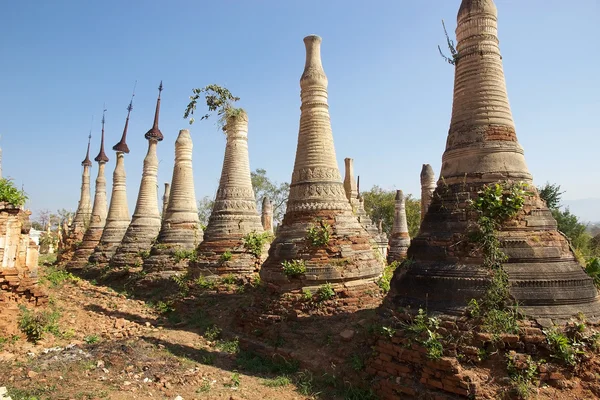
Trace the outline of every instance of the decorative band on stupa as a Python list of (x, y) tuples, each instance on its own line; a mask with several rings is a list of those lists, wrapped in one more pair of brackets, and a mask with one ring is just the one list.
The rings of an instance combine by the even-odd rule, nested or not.
[(244, 246), (244, 237), (252, 233), (260, 234), (264, 232), (260, 216), (257, 210), (255, 194), (252, 186), (251, 179), (248, 149), (248, 116), (244, 110), (238, 108), (238, 112), (228, 116), (224, 128), (227, 139), (221, 176), (212, 212), (204, 233), (204, 239), (197, 249), (198, 261), (191, 264), (194, 271), (204, 275), (220, 275), (233, 274), (243, 276), (256, 272), (260, 264), (264, 259), (261, 255), (257, 256)]
[(410, 238), (407, 221), (406, 212), (405, 198), (402, 190), (397, 190), (395, 199), (394, 220), (389, 239), (389, 249), (387, 257), (388, 264), (394, 261), (401, 261), (405, 259), (410, 243)]
[(89, 263), (93, 266), (100, 267), (107, 265), (121, 242), (130, 223), (130, 217), (127, 200), (126, 187), (126, 175), (124, 163), (124, 154), (130, 153), (127, 145), (126, 140), (130, 115), (132, 108), (133, 94), (132, 98), (127, 108), (127, 115), (121, 139), (113, 148), (116, 153), (116, 163), (113, 175), (113, 182), (111, 199), (106, 219), (106, 223), (99, 243), (89, 259)]
[(85, 232), (81, 243), (77, 248), (71, 260), (66, 266), (70, 269), (80, 269), (84, 267), (88, 264), (88, 260), (100, 240), (106, 222), (107, 210), (106, 182), (105, 173), (105, 165), (109, 160), (104, 151), (105, 120), (104, 109), (102, 121), (101, 141), (99, 154), (94, 159), (98, 164), (98, 172), (96, 180), (94, 202), (89, 225)]
[(463, 312), (470, 299), (481, 297), (489, 284), (490, 271), (482, 266), (483, 258), (479, 243), (472, 243), (469, 238), (478, 216), (471, 205), (486, 185), (500, 184), (504, 187), (527, 184), (523, 208), (496, 232), (501, 251), (509, 258), (501, 265), (508, 276), (510, 293), (519, 306), (520, 311), (533, 318), (567, 319), (579, 313), (591, 319), (600, 316), (600, 305), (596, 288), (576, 259), (566, 239), (557, 231), (556, 222), (534, 186), (517, 138), (507, 95), (497, 33), (497, 10), (493, 0), (463, 0), (458, 13), (456, 33), (457, 39), (452, 117), (438, 183), (417, 237), (412, 240), (407, 256), (413, 260), (408, 268), (394, 274), (388, 299), (394, 309), (399, 306), (426, 307), (430, 310), (457, 314)]
[(158, 204), (158, 194), (157, 183), (158, 161), (156, 148), (159, 141), (163, 140), (163, 136), (158, 126), (160, 109), (161, 92), (163, 88), (161, 80), (156, 106), (153, 127), (144, 135), (148, 142), (148, 150), (144, 160), (142, 176), (135, 209), (130, 223), (124, 235), (121, 243), (118, 247), (110, 262), (111, 268), (141, 267), (144, 259), (149, 253), (153, 242), (159, 233), (161, 225), (161, 219)]
[(185, 129), (180, 131), (175, 143), (175, 160), (171, 184), (165, 184), (165, 196), (166, 208), (163, 215), (161, 229), (156, 241), (152, 246), (149, 257), (144, 260), (143, 268), (146, 272), (155, 274), (163, 278), (167, 278), (178, 272), (183, 272), (187, 270), (189, 257), (176, 257), (176, 254), (191, 253), (202, 240), (203, 234), (200, 226), (194, 186), (192, 159), (192, 153), (193, 145), (189, 130)]
[[(286, 213), (269, 250), (269, 255), (260, 272), (261, 279), (282, 291), (317, 286), (328, 282), (338, 288), (348, 285), (357, 287), (362, 284), (369, 285), (381, 274), (383, 265), (377, 259), (372, 238), (353, 213), (351, 205), (344, 189), (336, 158), (327, 100), (327, 78), (322, 66), (320, 50), (321, 38), (315, 35), (305, 37), (306, 63), (300, 82), (301, 90), (301, 113), (297, 148)], [(303, 274), (291, 273), (283, 266), (291, 263), (303, 266)]]

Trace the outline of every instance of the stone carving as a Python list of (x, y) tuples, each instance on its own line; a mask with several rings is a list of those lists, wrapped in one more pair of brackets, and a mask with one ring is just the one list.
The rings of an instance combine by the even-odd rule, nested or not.
[(273, 228), (273, 207), (271, 202), (268, 196), (263, 196), (262, 206), (261, 223), (265, 232), (274, 233)]
[(98, 172), (96, 180), (94, 202), (92, 210), (90, 223), (83, 237), (81, 244), (77, 247), (73, 256), (66, 267), (71, 270), (79, 270), (86, 266), (90, 257), (101, 238), (106, 221), (107, 211), (106, 181), (105, 174), (105, 165), (109, 160), (104, 151), (104, 135), (105, 118), (103, 114), (102, 122), (101, 141), (99, 154), (94, 159), (98, 164)]
[(538, 194), (526, 165), (522, 148), (518, 143), (507, 95), (497, 34), (497, 11), (493, 0), (463, 0), (458, 14), (456, 31), (458, 56), (455, 67), (454, 95), (451, 122), (439, 180), (418, 236), (413, 239), (407, 255), (414, 260), (409, 269), (394, 275), (388, 297), (394, 307), (410, 305), (416, 308), (427, 305), (429, 310), (447, 313), (461, 313), (470, 299), (479, 297), (490, 276), (466, 239), (477, 215), (469, 210), (468, 199), (475, 199), (484, 185), (501, 181), (526, 183), (531, 194), (526, 196), (523, 210), (497, 234), (508, 259), (503, 266), (508, 275), (511, 294), (519, 304), (519, 309), (529, 316), (536, 318), (566, 319), (580, 312), (591, 318), (600, 317), (600, 305), (596, 288), (577, 261), (566, 240), (556, 229), (556, 223)]
[(420, 218), (422, 222), (426, 214), (428, 209), (431, 202), (433, 193), (436, 187), (435, 176), (434, 172), (430, 164), (423, 164), (422, 170), (420, 175), (421, 187), (421, 213)]
[[(369, 234), (354, 215), (341, 178), (336, 159), (327, 101), (327, 78), (322, 68), (320, 50), (321, 38), (312, 34), (304, 39), (306, 50), (306, 64), (300, 81), (302, 105), (296, 155), (286, 213), (282, 222), (278, 227), (276, 237), (269, 250), (269, 256), (261, 268), (261, 279), (283, 291), (308, 286), (314, 286), (329, 282), (338, 287), (345, 285), (368, 286), (382, 273), (382, 264), (377, 259), (373, 249), (376, 245)], [(310, 226), (328, 226), (330, 237), (326, 249), (312, 247), (306, 238)], [(290, 279), (283, 273), (282, 262), (296, 259), (305, 260), (306, 272), (299, 277)], [(335, 266), (341, 261), (344, 265), (343, 269)]]
[[(243, 245), (243, 237), (252, 232), (262, 233), (264, 230), (256, 206), (255, 194), (251, 182), (248, 149), (248, 116), (242, 109), (239, 114), (229, 117), (226, 122), (225, 129), (227, 140), (221, 177), (214, 204), (207, 226), (204, 232), (204, 239), (197, 249), (198, 261), (190, 264), (192, 270), (205, 275), (215, 275), (231, 274), (248, 275), (256, 271), (262, 260), (247, 252)], [(226, 261), (220, 257), (226, 252), (232, 256)]]
[(171, 184), (165, 184), (165, 201), (166, 207), (163, 213), (161, 230), (156, 241), (152, 246), (149, 257), (144, 260), (143, 269), (149, 273), (158, 275), (162, 277), (168, 277), (179, 271), (187, 270), (188, 259), (176, 261), (174, 257), (176, 251), (187, 250), (193, 250), (204, 239), (200, 226), (194, 186), (192, 162), (192, 153), (193, 145), (189, 130), (180, 130), (175, 143), (175, 160)]
[(104, 229), (98, 245), (89, 259), (90, 264), (99, 267), (106, 266), (114, 254), (117, 248), (121, 242), (130, 223), (130, 216), (127, 202), (126, 187), (126, 174), (124, 164), (124, 154), (130, 153), (126, 141), (128, 124), (132, 107), (132, 102), (131, 100), (127, 108), (128, 111), (122, 136), (120, 142), (113, 146), (113, 149), (116, 153), (116, 165), (113, 174), (113, 183), (111, 199)]
[(162, 89), (162, 82), (160, 83), (153, 126), (145, 135), (149, 145), (146, 157), (145, 156), (141, 182), (135, 209), (130, 223), (124, 235), (122, 240), (110, 262), (111, 268), (141, 267), (143, 262), (142, 256), (150, 251), (153, 242), (159, 233), (161, 225), (161, 219), (158, 206), (157, 175), (158, 169), (158, 161), (156, 149), (159, 141), (163, 140), (163, 136), (158, 126), (160, 107), (160, 96)]
[(410, 244), (410, 239), (406, 215), (405, 198), (401, 189), (396, 191), (395, 205), (394, 222), (390, 236), (389, 243), (389, 250), (387, 258), (389, 264), (394, 261), (400, 261), (406, 258), (407, 251)]

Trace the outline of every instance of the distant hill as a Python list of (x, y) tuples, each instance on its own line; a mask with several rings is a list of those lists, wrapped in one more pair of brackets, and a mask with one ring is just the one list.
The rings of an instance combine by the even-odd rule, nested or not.
[(563, 207), (567, 207), (570, 209), (571, 213), (579, 217), (582, 222), (591, 223), (591, 224), (595, 223), (600, 224), (600, 198), (587, 198), (589, 199), (566, 200), (562, 202)]

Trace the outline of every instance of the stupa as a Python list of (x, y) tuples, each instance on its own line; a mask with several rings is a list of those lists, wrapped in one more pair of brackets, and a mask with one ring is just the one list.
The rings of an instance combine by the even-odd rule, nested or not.
[(261, 223), (265, 232), (272, 234), (274, 233), (273, 224), (273, 206), (271, 201), (268, 196), (264, 196), (262, 201), (261, 218)]
[(171, 184), (170, 186), (165, 185), (165, 196), (167, 204), (162, 220), (161, 230), (156, 241), (152, 246), (149, 257), (144, 260), (143, 269), (149, 273), (154, 273), (163, 278), (168, 277), (180, 271), (186, 271), (188, 266), (188, 259), (181, 256), (177, 258), (176, 254), (185, 251), (193, 251), (202, 240), (203, 234), (200, 226), (194, 186), (192, 162), (192, 151), (193, 145), (189, 130), (180, 130), (175, 145), (175, 160)]
[(163, 136), (158, 126), (159, 119), (161, 94), (163, 87), (161, 80), (156, 106), (153, 127), (144, 135), (148, 142), (148, 150), (144, 160), (143, 172), (135, 210), (130, 223), (122, 240), (110, 262), (111, 268), (142, 267), (143, 259), (149, 253), (150, 249), (160, 230), (161, 224), (161, 218), (158, 206), (157, 175), (158, 169), (157, 146), (158, 142), (163, 140)]
[(129, 153), (129, 149), (126, 142), (129, 120), (132, 109), (133, 96), (127, 108), (127, 115), (124, 128), (121, 139), (113, 148), (116, 153), (116, 165), (113, 174), (113, 180), (112, 193), (105, 226), (99, 243), (92, 254), (89, 259), (90, 264), (100, 267), (106, 266), (109, 262), (121, 242), (130, 223), (130, 217), (127, 200), (126, 187), (126, 175), (124, 163), (124, 155)]
[(389, 240), (389, 249), (387, 257), (388, 264), (394, 261), (401, 261), (405, 259), (410, 243), (410, 239), (407, 221), (405, 198), (402, 190), (397, 190), (396, 193), (395, 202), (394, 221)]
[(105, 165), (109, 160), (104, 150), (105, 124), (105, 116), (103, 112), (100, 150), (98, 155), (94, 159), (98, 164), (98, 172), (96, 180), (94, 201), (89, 225), (84, 234), (81, 244), (77, 247), (73, 256), (67, 265), (67, 269), (76, 270), (82, 269), (88, 264), (88, 260), (101, 238), (106, 221), (107, 211), (106, 181), (105, 174)]
[[(351, 286), (356, 289), (372, 284), (382, 273), (383, 263), (377, 259), (372, 238), (353, 213), (343, 185), (336, 158), (327, 101), (327, 78), (322, 66), (320, 50), (321, 38), (315, 35), (304, 37), (306, 49), (306, 64), (300, 81), (301, 91), (301, 111), (297, 150), (286, 213), (269, 250), (269, 256), (260, 269), (261, 280), (282, 291), (311, 287), (329, 283), (336, 287)], [(299, 275), (285, 275), (283, 263), (295, 262), (304, 264), (305, 272)]]
[(83, 166), (82, 179), (80, 198), (77, 209), (70, 228), (70, 239), (77, 241), (82, 240), (84, 234), (89, 224), (92, 212), (90, 179), (90, 170), (92, 163), (89, 157), (91, 138), (91, 132), (88, 137), (88, 144), (85, 158), (81, 164)]
[(431, 165), (427, 164), (423, 164), (422, 170), (420, 175), (421, 189), (421, 213), (420, 217), (421, 221), (423, 220), (431, 203), (433, 193), (436, 187), (435, 175)]
[(164, 191), (162, 199), (163, 201), (161, 215), (162, 219), (164, 220), (166, 213), (169, 201), (170, 191), (171, 187), (171, 183), (165, 182), (164, 185)]
[(565, 237), (558, 232), (555, 221), (543, 200), (539, 197), (526, 164), (523, 150), (518, 141), (507, 95), (497, 32), (497, 10), (493, 0), (463, 0), (457, 16), (454, 95), (451, 121), (439, 179), (431, 204), (421, 226), (420, 234), (414, 238), (408, 251), (408, 256), (413, 262), (407, 270), (394, 274), (388, 299), (395, 306), (427, 307), (430, 311), (454, 314), (462, 312), (470, 299), (480, 297), (489, 283), (489, 272), (481, 266), (483, 258), (472, 251), (474, 247), (468, 240), (469, 233), (477, 218), (477, 213), (472, 211), (469, 200), (475, 200), (486, 184), (528, 184), (524, 207), (515, 218), (504, 224), (498, 234), (502, 250), (509, 258), (502, 266), (508, 275), (511, 294), (518, 303), (520, 311), (531, 317), (560, 320), (582, 313), (588, 318), (600, 317), (600, 305), (596, 288), (577, 261)]
[(251, 181), (248, 150), (248, 118), (246, 112), (242, 110), (240, 112), (227, 118), (225, 128), (227, 139), (222, 172), (212, 212), (204, 233), (204, 239), (197, 249), (198, 261), (190, 264), (194, 271), (203, 275), (222, 275), (233, 274), (243, 276), (256, 272), (263, 259), (252, 254), (244, 245), (244, 237), (253, 232), (260, 235), (264, 232), (260, 216), (257, 210), (255, 195)]

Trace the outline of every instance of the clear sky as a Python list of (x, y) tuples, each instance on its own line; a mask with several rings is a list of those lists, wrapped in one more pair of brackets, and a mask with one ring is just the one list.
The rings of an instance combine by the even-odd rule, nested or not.
[[(438, 175), (452, 106), (453, 67), (442, 60), (436, 47), (445, 43), (441, 22), (443, 18), (452, 37), (460, 0), (405, 1), (401, 0), (285, 0), (164, 1), (148, 0), (65, 1), (4, 1), (0, 15), (0, 128), (4, 177), (12, 177), (19, 187), (23, 185), (30, 198), (27, 206), (33, 210), (65, 208), (75, 210), (79, 196), (81, 171), (92, 116), (92, 159), (98, 152), (102, 108), (106, 103), (107, 179), (110, 191), (115, 159), (112, 147), (120, 138), (134, 81), (137, 85), (128, 138), (131, 153), (125, 157), (130, 213), (134, 209), (147, 143), (143, 135), (151, 127), (159, 81), (164, 80), (160, 123), (165, 139), (158, 145), (160, 191), (172, 173), (175, 140), (179, 129), (190, 127), (182, 116), (192, 88), (214, 83), (228, 87), (249, 113), (249, 141), (251, 169), (265, 168), (270, 179), (289, 182), (293, 166), (300, 114), (299, 80), (304, 64), (304, 35), (317, 34), (323, 38), (322, 59), (329, 82), (329, 103), (339, 168), (343, 168), (343, 158), (352, 156), (364, 190), (375, 184), (419, 195), (419, 174), (423, 163), (430, 163)], [(600, 198), (600, 122), (600, 2), (596, 0), (495, 0), (499, 10), (499, 35), (509, 96), (519, 138), (536, 183), (556, 182), (566, 191), (565, 199)], [(226, 139), (212, 120), (196, 122), (191, 128), (194, 144), (194, 168), (197, 198), (216, 193)], [(92, 186), (98, 166), (92, 168)]]

